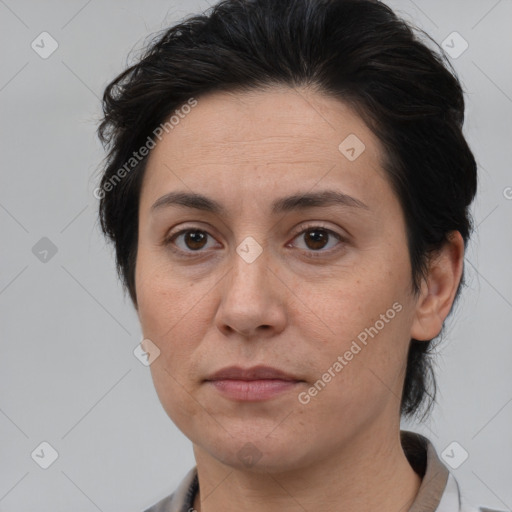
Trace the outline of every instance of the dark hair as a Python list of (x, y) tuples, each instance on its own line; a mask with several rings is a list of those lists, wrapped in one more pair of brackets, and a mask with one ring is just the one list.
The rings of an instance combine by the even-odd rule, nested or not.
[[(396, 16), (390, 8), (377, 0), (224, 0), (203, 14), (192, 16), (157, 35), (139, 61), (127, 69), (108, 85), (103, 96), (104, 117), (97, 132), (108, 152), (102, 178), (99, 210), (102, 231), (115, 245), (118, 272), (136, 306), (135, 271), (138, 237), (138, 206), (146, 156), (126, 172), (126, 164), (154, 131), (174, 110), (192, 98), (215, 91), (242, 91), (278, 85), (311, 87), (352, 105), (384, 146), (383, 166), (405, 214), (408, 244), (412, 268), (412, 291), (417, 295), (422, 277), (426, 276), (429, 259), (447, 240), (451, 231), (459, 230), (466, 244), (472, 228), (469, 206), (475, 195), (477, 182), (475, 160), (462, 132), (464, 113), (463, 91), (453, 69), (440, 51), (429, 48), (406, 22)], [(411, 339), (401, 402), (401, 415), (416, 415), (428, 401), (423, 417), (429, 412), (435, 400), (436, 387), (431, 358), (434, 340), (420, 341)]]

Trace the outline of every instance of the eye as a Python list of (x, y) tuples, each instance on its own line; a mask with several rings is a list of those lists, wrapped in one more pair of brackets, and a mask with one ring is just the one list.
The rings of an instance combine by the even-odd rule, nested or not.
[[(305, 251), (306, 257), (318, 257), (322, 256), (326, 253), (330, 253), (336, 251), (336, 245), (342, 245), (346, 241), (344, 237), (330, 229), (319, 225), (312, 225), (305, 228), (295, 236), (293, 240), (302, 238), (306, 246), (298, 248)], [(208, 232), (197, 228), (188, 228), (179, 231), (168, 236), (164, 241), (164, 245), (169, 247), (172, 251), (186, 257), (190, 257), (207, 252), (202, 249), (212, 248), (208, 246), (209, 238), (214, 239)]]
[[(194, 256), (190, 253), (204, 252), (202, 249), (207, 248), (208, 239), (211, 235), (205, 231), (195, 228), (191, 228), (182, 230), (169, 236), (164, 242), (165, 245), (170, 247), (174, 252), (189, 253), (187, 256), (189, 255)], [(173, 247), (177, 245), (177, 249)]]
[[(342, 236), (335, 232), (322, 226), (309, 226), (302, 230), (294, 239), (301, 239), (305, 242), (305, 247), (298, 247), (306, 251), (308, 257), (318, 257), (326, 253), (331, 253), (336, 246), (345, 241), (345, 240)], [(337, 240), (338, 244), (332, 242)], [(329, 248), (326, 250), (321, 250), (327, 247)], [(314, 254), (315, 252), (321, 254)]]

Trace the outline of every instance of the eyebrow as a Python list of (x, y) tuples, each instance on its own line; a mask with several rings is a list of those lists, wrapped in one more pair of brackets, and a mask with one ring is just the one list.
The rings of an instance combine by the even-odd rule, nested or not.
[[(328, 190), (318, 191), (320, 192), (299, 193), (277, 199), (272, 204), (271, 212), (275, 215), (282, 213), (316, 207), (326, 207), (335, 205), (369, 210), (369, 207), (361, 201), (349, 195), (338, 191)], [(226, 211), (224, 207), (218, 202), (201, 194), (186, 192), (171, 192), (161, 197), (152, 205), (151, 210), (153, 212), (165, 207), (178, 206), (209, 212), (219, 215), (225, 215)]]

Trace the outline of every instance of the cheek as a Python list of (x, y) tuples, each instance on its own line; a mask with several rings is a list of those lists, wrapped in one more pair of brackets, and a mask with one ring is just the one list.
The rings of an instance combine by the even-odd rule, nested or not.
[[(404, 315), (396, 311), (401, 305), (403, 311), (406, 298), (405, 291), (409, 285), (404, 272), (391, 270), (384, 265), (371, 265), (362, 264), (357, 268), (353, 267), (350, 271), (328, 279), (314, 287), (309, 287), (303, 291), (311, 310), (316, 313), (321, 328), (326, 328), (333, 338), (340, 340), (341, 344), (356, 337), (377, 322), (379, 330), (389, 332), (393, 326), (396, 330), (396, 318)], [(384, 320), (380, 320), (381, 315), (385, 316)], [(398, 304), (393, 308), (394, 303)], [(381, 329), (383, 324), (385, 328)]]
[[(189, 319), (197, 316), (202, 307), (201, 300), (205, 296), (204, 289), (198, 286), (193, 281), (187, 280), (176, 274), (166, 261), (162, 261), (162, 257), (155, 254), (141, 246), (137, 259), (136, 274), (136, 288), (138, 304), (138, 313), (144, 336), (167, 339), (173, 337), (172, 332), (182, 330)], [(195, 325), (189, 322), (188, 326)]]
[(183, 366), (170, 364), (168, 360), (164, 360), (162, 356), (154, 361), (150, 367), (153, 384), (159, 400), (164, 410), (168, 416), (173, 422), (185, 435), (189, 436), (195, 423), (194, 419), (204, 413), (199, 406), (197, 401), (190, 399), (193, 393), (190, 389), (186, 380), (186, 372), (180, 371)]
[[(407, 291), (409, 284), (406, 265), (405, 270), (387, 265), (372, 268), (368, 265), (360, 272), (354, 272), (330, 288), (329, 295), (318, 291), (310, 300), (330, 334), (322, 345), (316, 345), (315, 369), (323, 397), (340, 411), (345, 408), (355, 415), (361, 414), (360, 406), (365, 403), (375, 411), (390, 400), (398, 400), (401, 388), (401, 378), (405, 369), (411, 321), (411, 299)], [(312, 340), (316, 336), (312, 326), (310, 332), (303, 334)], [(322, 382), (328, 381), (324, 389)]]
[(189, 282), (178, 280), (171, 274), (163, 270), (142, 252), (137, 267), (137, 278), (138, 315), (144, 338), (148, 338), (160, 349), (160, 355), (151, 366), (154, 383), (158, 393), (163, 392), (167, 397), (175, 396), (181, 386), (189, 389), (194, 376), (193, 365), (195, 358), (195, 352), (199, 347), (212, 313), (209, 309), (209, 304), (205, 297), (204, 288)]
[(138, 314), (144, 337), (148, 338), (156, 344), (160, 351), (159, 357), (151, 364), (150, 369), (155, 389), (162, 406), (171, 420), (184, 432), (188, 432), (194, 418), (200, 413), (196, 402), (189, 397), (195, 393), (194, 364), (196, 353), (204, 336), (204, 331), (209, 314), (207, 301), (202, 300), (198, 288), (192, 284), (178, 282), (169, 275), (160, 271), (146, 260), (141, 259), (138, 276)]
[(343, 419), (350, 419), (349, 424), (361, 427), (366, 422), (374, 419), (390, 408), (398, 409), (407, 353), (407, 339), (404, 327), (406, 323), (400, 318), (400, 314), (406, 314), (403, 310), (380, 329), (380, 323), (375, 327), (375, 322), (367, 323), (365, 327), (354, 326), (352, 330), (356, 335), (335, 339), (331, 345), (324, 347), (322, 355), (316, 358), (316, 375), (302, 400), (309, 400), (309, 404), (304, 406), (309, 418), (316, 424), (335, 424), (337, 429), (351, 428)]

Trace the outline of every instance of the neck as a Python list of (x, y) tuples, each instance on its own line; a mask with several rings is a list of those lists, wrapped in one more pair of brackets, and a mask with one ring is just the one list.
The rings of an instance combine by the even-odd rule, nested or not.
[(232, 468), (223, 464), (198, 447), (194, 445), (200, 490), (194, 502), (194, 509), (199, 512), (236, 511), (297, 512), (307, 510), (321, 510), (325, 512), (337, 512), (343, 510), (394, 512), (398, 510), (408, 510), (414, 501), (422, 481), (409, 464), (400, 443), (399, 431), (395, 428), (384, 433), (381, 428), (378, 432), (367, 432), (354, 438), (329, 458), (308, 466), (277, 473), (256, 473)]

